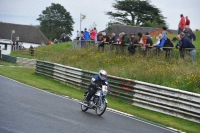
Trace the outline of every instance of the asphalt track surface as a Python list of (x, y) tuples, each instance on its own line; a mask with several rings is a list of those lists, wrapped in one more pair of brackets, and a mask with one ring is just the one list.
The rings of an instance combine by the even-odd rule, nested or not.
[(114, 113), (107, 111), (100, 117), (95, 114), (93, 109), (86, 112), (82, 112), (79, 104), (75, 101), (43, 91), (14, 81), (1, 76), (0, 77), (0, 133), (171, 133), (174, 131), (160, 127), (156, 126), (140, 121), (133, 119)]

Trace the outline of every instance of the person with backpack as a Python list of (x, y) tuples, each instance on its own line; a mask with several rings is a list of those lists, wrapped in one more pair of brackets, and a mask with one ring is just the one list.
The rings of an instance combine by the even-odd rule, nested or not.
[[(157, 49), (162, 49), (166, 51), (165, 56), (168, 57), (170, 56), (171, 51), (174, 46), (172, 42), (169, 38), (164, 38), (162, 34), (160, 33), (158, 37), (159, 37), (160, 41), (160, 43), (159, 44), (155, 44), (152, 46), (159, 48)], [(164, 48), (164, 47), (168, 47), (168, 48)], [(172, 48), (169, 48), (170, 46)]]

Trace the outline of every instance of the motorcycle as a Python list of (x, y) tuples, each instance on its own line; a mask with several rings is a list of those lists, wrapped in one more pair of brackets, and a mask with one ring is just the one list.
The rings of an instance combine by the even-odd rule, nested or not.
[(89, 109), (94, 109), (96, 114), (99, 116), (101, 116), (105, 111), (107, 107), (108, 102), (106, 98), (106, 96), (108, 93), (108, 87), (104, 85), (102, 85), (102, 88), (98, 88), (98, 89), (94, 96), (90, 99), (89, 104), (85, 104), (84, 102), (88, 94), (88, 92), (87, 92), (83, 95), (85, 96), (83, 100), (80, 102), (79, 102), (81, 105), (81, 109), (84, 113), (85, 112)]

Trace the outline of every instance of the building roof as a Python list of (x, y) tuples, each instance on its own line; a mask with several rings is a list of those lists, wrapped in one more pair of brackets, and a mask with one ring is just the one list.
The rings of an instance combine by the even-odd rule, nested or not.
[[(127, 25), (113, 24), (110, 28), (110, 32), (107, 27), (105, 30), (105, 32), (108, 34), (114, 33), (117, 34), (123, 32), (124, 32), (129, 35), (129, 34), (133, 33), (136, 34), (140, 32), (141, 33), (146, 33), (146, 32), (150, 33), (160, 29), (161, 28), (147, 27), (143, 27), (133, 26)], [(173, 33), (176, 31), (174, 30), (167, 29), (169, 30), (167, 31), (171, 31), (169, 32)]]
[(12, 34), (12, 40), (15, 41), (18, 36), (19, 38), (19, 42), (25, 42), (30, 43), (41, 44), (41, 42), (44, 42), (46, 45), (48, 41), (47, 39), (41, 31), (37, 26), (29, 25), (24, 25), (16, 24), (6, 23), (0, 22), (0, 39), (11, 39), (11, 31), (14, 30), (16, 31), (14, 32), (16, 33)]

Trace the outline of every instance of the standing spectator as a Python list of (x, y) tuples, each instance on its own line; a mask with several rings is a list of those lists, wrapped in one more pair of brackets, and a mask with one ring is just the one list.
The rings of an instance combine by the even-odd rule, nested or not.
[(76, 39), (79, 40), (80, 38), (80, 34), (78, 30), (77, 31), (77, 35)]
[(87, 42), (90, 38), (90, 35), (88, 31), (87, 32), (87, 28), (83, 29), (85, 30), (83, 34), (84, 34), (85, 39)]
[(163, 31), (162, 32), (163, 38), (168, 38), (168, 34), (167, 27), (162, 27)]
[(185, 28), (185, 19), (182, 13), (181, 16), (180, 14), (181, 19), (178, 26), (178, 33), (179, 35), (182, 31), (183, 33), (183, 29)]
[(17, 42), (13, 41), (12, 48), (13, 52), (16, 48), (16, 43)]
[(185, 36), (184, 32), (183, 32), (179, 34), (181, 35), (180, 36), (182, 43), (182, 45), (177, 47), (180, 48), (184, 48), (182, 49), (189, 48), (190, 48), (190, 54), (192, 61), (192, 63), (194, 63), (196, 52), (195, 47), (190, 40), (186, 37)]
[(128, 48), (128, 51), (132, 54), (134, 54), (136, 50), (135, 49), (137, 46), (134, 44), (138, 44), (138, 38), (134, 35), (136, 34), (131, 33), (133, 34), (130, 34), (131, 43)]
[(85, 39), (83, 31), (81, 31), (81, 36), (80, 34), (81, 39), (80, 37), (81, 43), (81, 48), (83, 48), (85, 44)]
[(97, 34), (96, 28), (94, 27), (95, 28), (91, 30), (90, 35), (91, 40), (94, 40), (95, 41)]
[(192, 43), (193, 43), (193, 33), (191, 31), (190, 33), (189, 26), (186, 25), (185, 28), (184, 33), (186, 38), (187, 36), (188, 40), (189, 38)]
[(190, 19), (189, 21), (188, 16), (186, 16), (186, 24), (185, 25), (190, 27)]
[(184, 52), (182, 46), (182, 41), (180, 35), (181, 34), (177, 35), (178, 42), (176, 46), (175, 46), (178, 50), (179, 48), (180, 56), (183, 60), (184, 58)]

